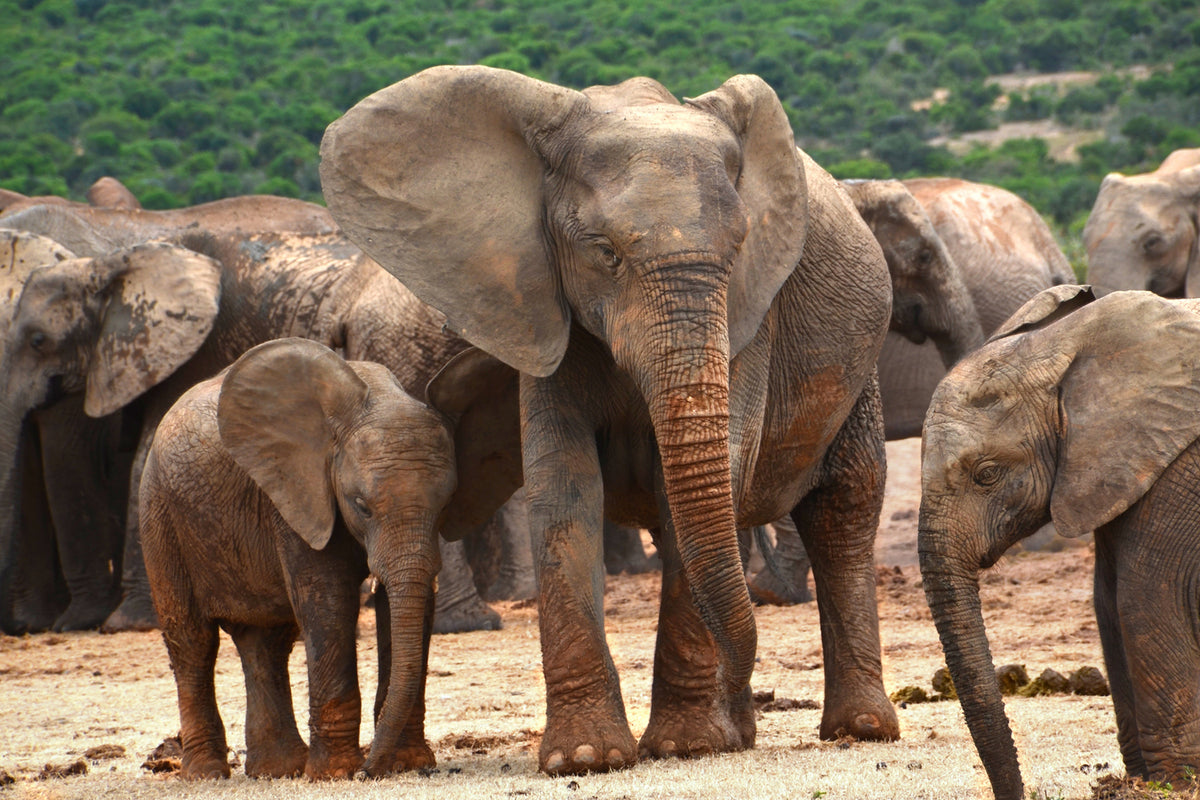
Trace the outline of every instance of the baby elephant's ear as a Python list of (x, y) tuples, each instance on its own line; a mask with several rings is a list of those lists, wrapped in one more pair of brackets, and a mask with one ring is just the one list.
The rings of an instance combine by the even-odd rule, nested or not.
[(248, 351), (227, 371), (218, 401), (218, 422), (222, 442), (239, 466), (244, 469), (273, 502), (285, 522), (314, 549), (324, 548), (332, 534), (336, 511), (334, 490), (330, 476), (338, 433), (365, 404), (369, 387), (344, 360), (323, 345), (309, 340), (294, 338), (269, 341)]
[(1042, 350), (1076, 351), (1059, 388), (1060, 443), (1058, 461), (1051, 498), (1051, 515), (1060, 534), (1075, 537), (1106, 524), (1142, 498), (1167, 467), (1200, 436), (1200, 317), (1186, 301), (1170, 301), (1147, 292), (1116, 292), (1101, 298), (1079, 313), (1079, 323), (1062, 330), (1046, 330), (1051, 336), (1037, 343)]
[(1028, 300), (991, 334), (988, 342), (1047, 325), (1094, 301), (1096, 297), (1090, 285), (1064, 284), (1045, 289)]
[(455, 452), (459, 484), (449, 504), (441, 532), (445, 539), (455, 540), (481, 527), (523, 483), (519, 401), (519, 372), (477, 348), (471, 348), (449, 361), (428, 385), (427, 392), (430, 404), (451, 419), (454, 427)]

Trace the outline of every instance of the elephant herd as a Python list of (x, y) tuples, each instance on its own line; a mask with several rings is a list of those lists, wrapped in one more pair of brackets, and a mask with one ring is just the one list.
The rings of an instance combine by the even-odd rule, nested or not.
[[(1049, 520), (1066, 536), (1096, 531), (1096, 607), (1128, 773), (1169, 780), (1200, 764), (1200, 647), (1196, 636), (1197, 462), (1200, 306), (1178, 298), (1200, 293), (1200, 151), (1177, 151), (1153, 174), (1106, 178), (1084, 234), (1091, 282), (1103, 297), (1080, 285), (1038, 213), (1008, 191), (950, 178), (838, 182), (797, 147), (779, 99), (760, 78), (744, 75), (683, 103), (649, 78), (575, 91), (499, 69), (451, 66), (427, 69), (365, 98), (326, 129), (319, 167), (327, 208), (284, 198), (242, 197), (174, 211), (146, 211), (117, 180), (98, 181), (85, 204), (0, 191), (0, 272), (7, 300), (0, 321), (0, 617), (5, 631), (162, 628), (178, 691), (185, 777), (229, 776), (225, 737), (212, 686), (218, 627), (230, 632), (242, 658), (248, 695), (246, 772), (256, 776), (375, 776), (434, 764), (424, 737), (425, 666), (435, 621), (467, 603), (476, 628), (491, 624), (461, 547), (507, 504), (521, 509), (505, 543), (535, 576), (547, 706), (538, 764), (549, 775), (616, 769), (646, 757), (693, 756), (753, 747), (756, 727), (749, 686), (757, 650), (753, 598), (795, 600), (811, 563), (821, 624), (825, 686), (821, 738), (898, 739), (897, 715), (883, 688), (873, 554), (885, 479), (884, 440), (925, 434), (919, 549), (926, 591), (965, 713), (997, 798), (1023, 796), (1017, 757), (992, 668), (978, 597), (978, 572)], [(662, 567), (662, 587), (649, 724), (635, 740), (603, 630), (607, 524), (650, 530)], [(374, 576), (380, 652), (374, 743), (363, 758), (354, 635), (363, 579)], [(772, 568), (747, 583), (738, 531), (780, 520)], [(295, 726), (286, 663), (298, 637), (308, 654), (310, 727), (307, 745)]]

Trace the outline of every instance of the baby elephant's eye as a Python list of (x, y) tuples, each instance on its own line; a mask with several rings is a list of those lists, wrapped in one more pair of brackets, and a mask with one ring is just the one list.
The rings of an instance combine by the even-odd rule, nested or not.
[(360, 496), (355, 496), (353, 501), (356, 508), (363, 517), (368, 518), (372, 517), (372, 511), (364, 499)]
[(28, 341), (30, 348), (36, 352), (41, 352), (45, 346), (48, 338), (44, 332), (40, 331), (33, 331), (28, 337)]

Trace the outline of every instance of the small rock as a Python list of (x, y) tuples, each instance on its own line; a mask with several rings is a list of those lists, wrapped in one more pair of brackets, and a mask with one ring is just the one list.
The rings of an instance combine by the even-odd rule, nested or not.
[(935, 671), (932, 680), (932, 688), (947, 699), (957, 699), (957, 695), (948, 669), (944, 666)]
[(1002, 695), (1016, 695), (1022, 687), (1030, 683), (1030, 680), (1024, 665), (1010, 664), (996, 668), (996, 675)]
[(79, 759), (74, 762), (67, 764), (58, 765), (46, 764), (38, 775), (37, 779), (42, 780), (62, 778), (75, 775), (84, 775), (88, 773), (88, 768), (86, 763), (83, 759)]
[(87, 749), (84, 754), (84, 757), (90, 760), (96, 761), (120, 758), (125, 755), (125, 747), (113, 744), (104, 744)]
[(15, 778), (6, 770), (0, 767), (0, 786), (7, 786), (15, 783)]
[(909, 685), (895, 691), (888, 697), (892, 702), (904, 704), (929, 702), (929, 695), (921, 686)]
[(1070, 688), (1067, 679), (1056, 671), (1047, 667), (1039, 676), (1018, 690), (1017, 694), (1024, 697), (1046, 696), (1066, 692)]
[(1090, 666), (1086, 666), (1070, 673), (1068, 680), (1071, 691), (1075, 694), (1089, 696), (1106, 696), (1110, 694), (1110, 689), (1104, 676), (1098, 668)]
[(579, 784), (577, 781), (573, 780), (567, 784), (567, 788), (572, 791), (575, 791), (579, 789)]

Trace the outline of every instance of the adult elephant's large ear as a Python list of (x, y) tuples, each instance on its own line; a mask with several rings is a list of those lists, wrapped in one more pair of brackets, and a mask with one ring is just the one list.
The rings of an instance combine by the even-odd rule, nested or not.
[[(1167, 178), (1183, 201), (1185, 207), (1192, 210), (1186, 216), (1193, 227), (1191, 245), (1189, 251), (1185, 284), (1185, 295), (1190, 298), (1200, 298), (1200, 231), (1196, 231), (1196, 210), (1200, 208), (1200, 164), (1178, 171)], [(1195, 154), (1187, 156), (1189, 160), (1195, 158)], [(1173, 156), (1180, 152), (1176, 150)]]
[(74, 254), (49, 238), (22, 231), (0, 228), (0, 330), (7, 328), (25, 282), (33, 270), (74, 258)]
[(802, 255), (808, 221), (808, 203), (804, 166), (796, 148), (790, 124), (775, 92), (760, 78), (753, 75), (733, 76), (718, 89), (686, 102), (723, 120), (742, 141), (743, 160), (736, 188), (748, 211), (749, 231), (733, 267), (728, 298), (731, 355), (740, 351), (756, 333), (772, 301)]
[(523, 483), (519, 400), (519, 375), (515, 370), (479, 349), (470, 348), (449, 361), (430, 382), (426, 392), (430, 403), (453, 422), (458, 486), (448, 506), (441, 533), (448, 540), (458, 539), (481, 527)]
[(218, 403), (218, 425), (222, 442), (235, 461), (269, 497), (286, 523), (314, 549), (323, 549), (332, 535), (337, 503), (330, 477), (340, 420), (362, 408), (370, 389), (351, 366), (326, 347), (311, 340), (291, 338), (267, 342), (249, 350), (230, 367), (224, 379)]
[(93, 290), (105, 294), (107, 300), (86, 378), (85, 413), (97, 418), (117, 411), (175, 372), (195, 354), (211, 331), (219, 307), (221, 268), (216, 261), (184, 248), (153, 241), (94, 259), (92, 266)]
[(1145, 292), (1115, 292), (1077, 312), (1078, 323), (1032, 333), (1030, 345), (1040, 352), (1076, 352), (1059, 388), (1061, 430), (1058, 461), (1051, 498), (1051, 513), (1058, 532), (1068, 537), (1090, 532), (1121, 514), (1142, 497), (1177, 456), (1200, 437), (1200, 358), (1195, 357), (1200, 343), (1200, 314), (1186, 301), (1170, 301)]
[(557, 129), (588, 100), (580, 93), (507, 71), (478, 66), (445, 66), (428, 69), (367, 97), (328, 127), (322, 143), (320, 171), (324, 195), (331, 212), (350, 238), (427, 303), (445, 313), (450, 328), (520, 371), (543, 377), (553, 372), (566, 349), (570, 319), (542, 230), (544, 163), (531, 146)]

